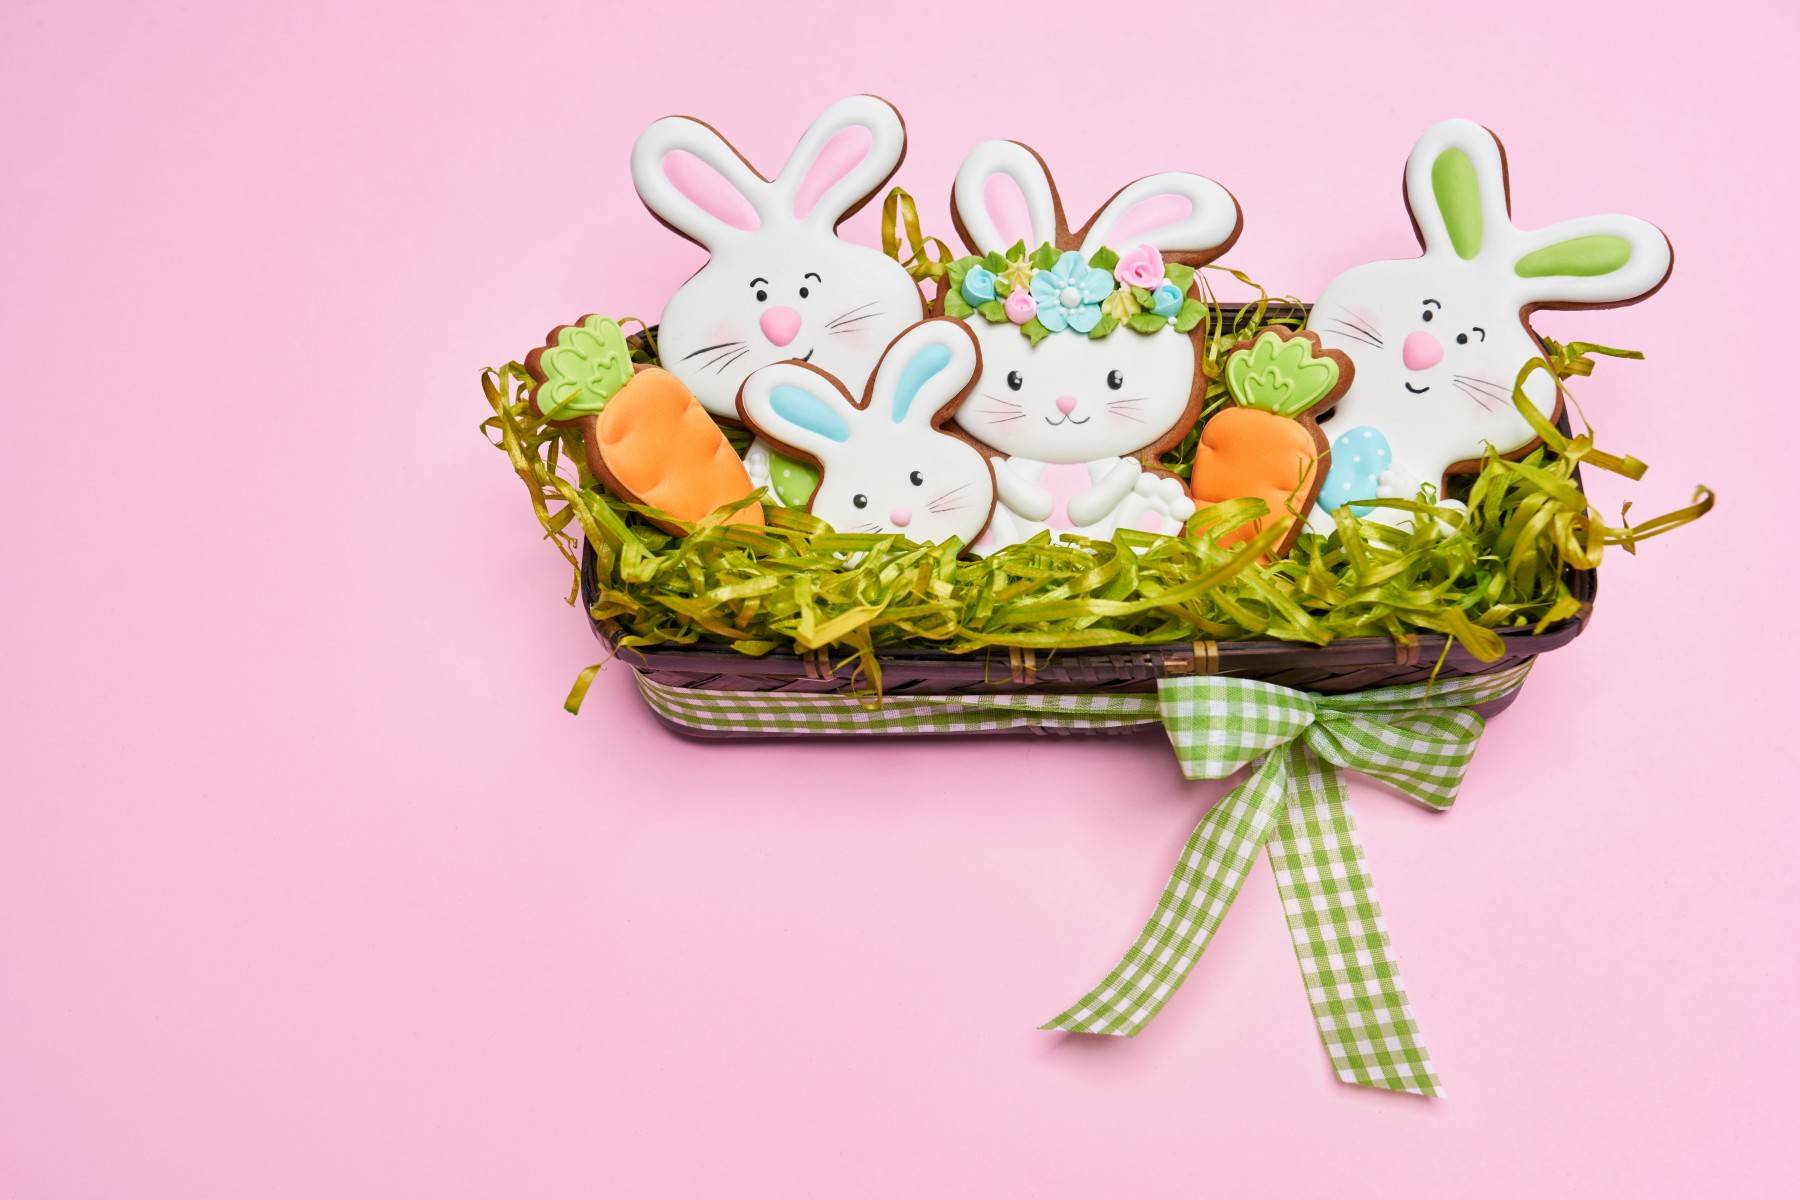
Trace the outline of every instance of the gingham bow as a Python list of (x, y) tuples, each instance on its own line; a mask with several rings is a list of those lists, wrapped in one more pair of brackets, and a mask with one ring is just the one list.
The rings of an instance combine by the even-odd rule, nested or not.
[(1520, 686), (1529, 665), (1485, 675), (1326, 697), (1248, 679), (1185, 677), (1160, 681), (1160, 714), (1188, 779), (1221, 778), (1254, 761), (1250, 776), (1201, 819), (1138, 941), (1101, 983), (1043, 1028), (1131, 1036), (1143, 1029), (1190, 972), (1235, 897), (1256, 855), (1266, 843), (1318, 1029), (1341, 1081), (1428, 1095), (1441, 1095), (1441, 1087), (1419, 1035), (1372, 887), (1338, 770), (1347, 767), (1391, 784), (1434, 810), (1452, 804), (1485, 722), (1472, 708)]

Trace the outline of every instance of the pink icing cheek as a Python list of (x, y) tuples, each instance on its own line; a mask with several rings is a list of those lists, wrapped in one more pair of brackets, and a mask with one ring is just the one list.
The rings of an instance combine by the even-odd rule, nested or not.
[(1443, 349), (1437, 339), (1427, 332), (1420, 330), (1409, 334), (1403, 343), (1402, 356), (1405, 367), (1410, 370), (1424, 370), (1436, 365), (1443, 359)]

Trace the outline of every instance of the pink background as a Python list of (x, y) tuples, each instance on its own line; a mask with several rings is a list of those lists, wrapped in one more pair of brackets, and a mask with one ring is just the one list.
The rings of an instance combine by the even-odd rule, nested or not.
[[(1781, 426), (1793, 404), (1788, 331), (1708, 345), (1741, 309), (1776, 316), (1795, 270), (1794, 7), (1785, 3), (1670, 6), (1404, 8), (1181, 5), (1164, 27), (1139, 3), (1121, 35), (1080, 33), (1083, 14), (1121, 6), (1037, 4), (972, 24), (977, 6), (608, 4), (13, 4), (0, 13), (0, 331), (7, 369), (0, 901), (0, 1194), (17, 1197), (1382, 1194), (1764, 1194), (1792, 1188), (1796, 1071), (1792, 617), (1770, 571), (1793, 583)], [(1194, 979), (1140, 1039), (1063, 1039), (1033, 1029), (1104, 972), (1134, 933), (1215, 785), (1185, 785), (1159, 740), (697, 748), (661, 733), (614, 668), (577, 720), (557, 706), (595, 648), (503, 462), (479, 437), (478, 368), (527, 351), (551, 325), (593, 309), (649, 315), (700, 259), (641, 211), (625, 172), (635, 131), (671, 110), (712, 118), (759, 164), (772, 165), (826, 102), (865, 89), (902, 107), (913, 143), (901, 175), (939, 231), (954, 163), (979, 138), (1012, 135), (1044, 152), (1077, 219), (1130, 177), (1179, 166), (1225, 180), (1248, 214), (1232, 263), (1301, 296), (1353, 261), (1409, 252), (1398, 175), (1413, 136), (1436, 117), (1474, 116), (1506, 136), (1522, 224), (1617, 208), (1657, 220), (1679, 248), (1672, 284), (1639, 311), (1546, 317), (1547, 332), (1643, 347), (1649, 364), (1606, 364), (1577, 393), (1608, 443), (1655, 465), (1641, 487), (1596, 478), (1603, 499), (1661, 512), (1707, 481), (1722, 499), (1704, 525), (1607, 563), (1598, 618), (1491, 731), (1456, 813), (1439, 819), (1359, 782), (1353, 796), (1414, 1000), (1451, 1098), (1433, 1104), (1334, 1085), (1315, 1038), (1266, 865), (1259, 867)]]

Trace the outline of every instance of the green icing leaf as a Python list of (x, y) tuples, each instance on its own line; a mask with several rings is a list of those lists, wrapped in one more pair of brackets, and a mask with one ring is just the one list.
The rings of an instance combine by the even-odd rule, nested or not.
[(1042, 339), (1050, 334), (1050, 330), (1041, 323), (1037, 318), (1033, 317), (1018, 327), (1020, 331), (1027, 338), (1033, 346), (1039, 343)]
[(1165, 263), (1165, 275), (1169, 282), (1185, 294), (1192, 285), (1196, 273), (1194, 268), (1183, 264), (1171, 263)]
[(1239, 405), (1291, 418), (1296, 418), (1320, 402), (1338, 383), (1340, 372), (1336, 360), (1316, 352), (1311, 340), (1303, 337), (1284, 338), (1277, 332), (1264, 331), (1246, 348), (1228, 354), (1224, 367), (1226, 386)]
[(996, 300), (989, 300), (980, 305), (977, 310), (981, 316), (990, 322), (999, 323), (1007, 320), (1003, 302)]
[(1168, 319), (1149, 312), (1140, 312), (1128, 318), (1126, 324), (1132, 330), (1140, 333), (1149, 334), (1160, 332), (1168, 323)]
[(1093, 268), (1110, 272), (1116, 267), (1119, 261), (1119, 255), (1108, 247), (1101, 246), (1089, 259), (1089, 265)]
[(1185, 333), (1189, 332), (1201, 323), (1206, 317), (1206, 306), (1200, 301), (1191, 297), (1185, 300), (1174, 321), (1174, 327), (1178, 332)]
[(1153, 300), (1153, 293), (1148, 289), (1133, 286), (1129, 289), (1129, 293), (1141, 308), (1147, 309), (1151, 307)]
[(1030, 262), (1035, 269), (1046, 270), (1053, 268), (1056, 264), (1061, 252), (1049, 243), (1045, 243), (1031, 253)]
[(792, 508), (804, 508), (810, 500), (819, 483), (820, 475), (818, 470), (809, 464), (778, 454), (770, 455), (770, 482), (776, 497), (784, 506)]
[(944, 294), (945, 315), (959, 319), (966, 318), (976, 310), (963, 297), (960, 290), (960, 286), (950, 286)]
[(1005, 271), (1009, 265), (1006, 256), (997, 251), (987, 253), (981, 260), (981, 265), (991, 272), (998, 274)]
[(1103, 315), (1087, 336), (1091, 338), (1102, 338), (1114, 330), (1119, 323), (1117, 319), (1110, 315)]
[(630, 353), (619, 325), (610, 318), (590, 314), (579, 324), (558, 330), (552, 345), (539, 356), (539, 367), (545, 377), (536, 394), (538, 409), (547, 420), (565, 420), (602, 411), (612, 396), (631, 378), (633, 371)]
[(1025, 243), (1022, 238), (1006, 250), (1005, 257), (1010, 263), (1025, 259), (1027, 251)]

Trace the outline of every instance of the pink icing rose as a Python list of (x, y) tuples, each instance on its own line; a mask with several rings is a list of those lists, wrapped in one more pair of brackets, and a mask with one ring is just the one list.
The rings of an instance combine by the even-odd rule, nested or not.
[(1032, 319), (1036, 314), (1036, 304), (1029, 292), (1023, 289), (1014, 289), (1007, 298), (1005, 304), (1005, 311), (1009, 320), (1016, 325), (1021, 325)]
[(1141, 244), (1122, 256), (1115, 269), (1115, 277), (1126, 286), (1154, 289), (1164, 278), (1164, 264), (1159, 252), (1149, 244)]

